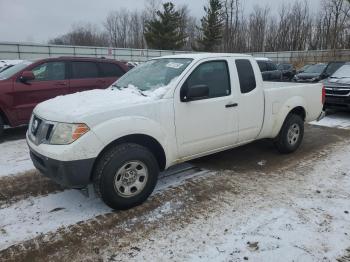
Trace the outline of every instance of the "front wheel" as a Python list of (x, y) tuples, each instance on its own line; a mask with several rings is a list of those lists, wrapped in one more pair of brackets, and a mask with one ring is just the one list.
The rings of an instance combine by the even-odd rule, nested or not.
[(126, 143), (124, 144), (117, 145), (109, 150), (100, 158), (95, 170), (93, 180), (95, 191), (109, 207), (119, 210), (125, 210), (139, 205), (146, 201), (153, 191), (157, 182), (159, 171), (158, 164), (153, 154), (146, 148), (137, 144)]
[(291, 114), (289, 115), (288, 115), (284, 123), (278, 136), (275, 141), (275, 145), (277, 148), (279, 152), (287, 154), (296, 151), (299, 147), (303, 139), (304, 133), (304, 121), (299, 115)]

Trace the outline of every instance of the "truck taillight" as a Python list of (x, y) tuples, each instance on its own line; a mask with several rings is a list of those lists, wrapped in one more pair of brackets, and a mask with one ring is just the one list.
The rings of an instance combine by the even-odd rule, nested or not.
[(326, 91), (324, 85), (322, 88), (322, 104), (324, 105), (325, 104), (326, 96)]

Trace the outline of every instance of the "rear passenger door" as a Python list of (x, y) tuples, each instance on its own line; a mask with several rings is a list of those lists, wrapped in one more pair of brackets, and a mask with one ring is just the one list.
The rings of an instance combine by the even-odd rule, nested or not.
[(115, 63), (104, 62), (100, 62), (98, 63), (100, 74), (100, 80), (99, 78), (100, 87), (98, 87), (103, 89), (108, 87), (111, 85), (122, 76), (126, 73), (125, 72), (120, 66)]
[(73, 93), (78, 92), (95, 89), (101, 88), (102, 84), (99, 78), (99, 69), (97, 63), (90, 61), (70, 61), (70, 82), (69, 93)]
[(239, 103), (238, 107), (239, 129), (239, 142), (245, 142), (250, 141), (256, 138), (260, 132), (261, 128), (263, 124), (264, 114), (264, 95), (261, 78), (254, 77), (260, 73), (257, 67), (255, 69), (253, 66), (250, 59), (244, 59), (235, 59), (235, 66), (236, 64), (239, 86)]

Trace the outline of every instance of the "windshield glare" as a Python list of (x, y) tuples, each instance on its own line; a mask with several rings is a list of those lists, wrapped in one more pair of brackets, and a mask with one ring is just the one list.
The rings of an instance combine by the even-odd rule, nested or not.
[(166, 58), (162, 59), (158, 59), (149, 61), (137, 67), (130, 71), (112, 85), (118, 88), (126, 88), (132, 86), (136, 87), (142, 91), (147, 91), (156, 89), (162, 87), (167, 86), (173, 79), (178, 77), (187, 67), (192, 61), (192, 59), (170, 58)]
[(11, 66), (13, 67), (8, 68), (0, 73), (0, 79), (7, 79), (11, 77), (20, 71), (24, 69), (31, 64), (33, 63), (29, 61), (22, 61), (24, 62)]
[(345, 65), (341, 67), (339, 67), (341, 68), (337, 70), (332, 76), (334, 78), (350, 78), (350, 65)]
[(304, 72), (305, 73), (314, 73), (321, 74), (324, 70), (326, 67), (327, 66), (323, 64), (319, 64), (317, 65), (313, 65), (307, 68)]

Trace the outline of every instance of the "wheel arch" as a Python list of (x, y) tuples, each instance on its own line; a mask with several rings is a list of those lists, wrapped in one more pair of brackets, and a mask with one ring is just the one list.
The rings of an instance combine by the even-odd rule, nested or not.
[(4, 109), (3, 111), (1, 107), (0, 109), (0, 116), (3, 120), (5, 125), (10, 125), (10, 122), (4, 111)]
[[(159, 167), (159, 168), (162, 172), (165, 169), (166, 165), (166, 155), (165, 151), (163, 147), (156, 139), (151, 136), (143, 134), (130, 134), (132, 135), (127, 135), (119, 138), (113, 141), (104, 147), (97, 157), (94, 162), (93, 169), (91, 170), (95, 170), (97, 163), (106, 152), (115, 146), (125, 143), (134, 143), (143, 146), (149, 150), (153, 153), (158, 163)], [(90, 177), (91, 179), (93, 175), (93, 171)]]

